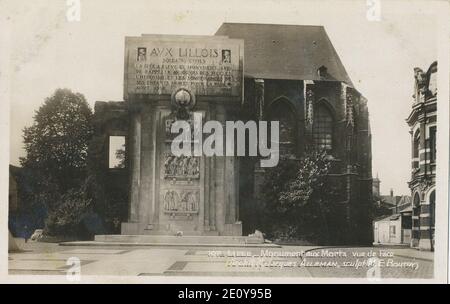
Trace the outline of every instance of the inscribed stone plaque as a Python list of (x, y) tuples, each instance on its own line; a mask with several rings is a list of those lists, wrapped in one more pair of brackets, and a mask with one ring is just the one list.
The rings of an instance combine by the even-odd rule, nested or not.
[(125, 56), (125, 99), (132, 94), (138, 94), (159, 95), (172, 94), (175, 89), (183, 87), (187, 88), (197, 95), (229, 97), (240, 97), (242, 93), (243, 71), (243, 40), (220, 37), (148, 35), (143, 35), (139, 37), (126, 37)]

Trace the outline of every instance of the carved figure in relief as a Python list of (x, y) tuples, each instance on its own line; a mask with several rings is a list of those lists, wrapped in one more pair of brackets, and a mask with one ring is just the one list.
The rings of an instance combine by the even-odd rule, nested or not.
[(170, 175), (174, 175), (176, 174), (177, 166), (177, 159), (176, 157), (172, 155), (173, 156), (169, 156), (170, 159), (170, 163), (168, 172)]
[(193, 193), (190, 193), (188, 200), (188, 206), (189, 206), (191, 211), (197, 211), (198, 209), (198, 199), (197, 192)]
[(187, 175), (194, 176), (198, 174), (199, 172), (199, 166), (198, 159), (196, 158), (191, 158), (189, 162)]
[(198, 212), (199, 204), (199, 197), (197, 191), (186, 191), (179, 193), (174, 190), (168, 190), (164, 196), (164, 210), (170, 212), (175, 212), (179, 213), (186, 212)]
[(176, 177), (181, 177), (198, 178), (200, 169), (199, 166), (200, 165), (198, 157), (191, 157), (183, 156), (177, 157), (166, 152), (164, 163), (164, 172), (165, 176)]
[(179, 208), (178, 207), (180, 201), (179, 196), (177, 192), (173, 190), (170, 190), (166, 192), (164, 196), (164, 210), (171, 211), (175, 211)]
[(193, 192), (187, 192), (183, 193), (181, 201), (183, 205), (185, 211), (191, 211), (189, 212), (197, 211), (198, 209), (198, 199), (195, 193)]
[(184, 156), (182, 156), (181, 161), (181, 167), (180, 165), (181, 174), (179, 175), (188, 175), (188, 168), (189, 158)]

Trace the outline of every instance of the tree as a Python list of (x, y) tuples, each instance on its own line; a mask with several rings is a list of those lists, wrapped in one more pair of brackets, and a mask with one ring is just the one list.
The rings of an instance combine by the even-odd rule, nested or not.
[(60, 197), (56, 208), (49, 215), (45, 222), (45, 231), (47, 235), (69, 237), (73, 236), (82, 237), (91, 237), (90, 232), (86, 228), (86, 222), (92, 212), (91, 213), (92, 200), (87, 197), (84, 185), (78, 189), (70, 189)]
[(62, 193), (73, 187), (79, 185), (81, 180), (85, 177), (86, 163), (89, 141), (92, 135), (92, 111), (83, 95), (79, 93), (74, 93), (67, 89), (57, 89), (53, 95), (45, 100), (44, 104), (39, 108), (34, 117), (34, 122), (32, 126), (24, 128), (23, 135), (26, 157), (21, 158), (21, 163), (24, 168), (39, 172), (40, 178), (48, 179), (56, 183)]
[[(84, 183), (86, 176), (88, 145), (93, 132), (92, 123), (92, 112), (83, 95), (79, 93), (74, 93), (67, 89), (57, 89), (54, 94), (46, 99), (44, 103), (35, 113), (33, 126), (24, 128), (23, 135), (26, 156), (20, 159), (21, 164), (23, 168), (20, 180), (21, 188), (21, 200), (25, 207), (26, 212), (22, 212), (24, 217), (23, 221), (30, 223), (27, 228), (31, 233), (34, 229), (43, 227), (45, 221), (48, 227), (54, 227), (53, 231), (59, 231), (51, 221), (59, 215), (64, 214), (76, 207), (77, 202), (74, 193), (78, 193)], [(80, 211), (87, 205), (84, 200), (78, 200)]]
[(265, 217), (266, 226), (265, 230), (269, 237), (291, 239), (302, 239), (322, 243), (329, 243), (334, 233), (327, 227), (336, 226), (339, 216), (340, 208), (339, 203), (341, 199), (338, 185), (333, 184), (328, 175), (331, 167), (331, 162), (325, 152), (312, 151), (307, 153), (304, 157), (298, 160), (288, 159), (282, 160), (277, 167), (269, 169), (263, 186), (266, 205), (264, 209), (268, 211)]
[(118, 161), (119, 161), (118, 164), (115, 165), (115, 168), (125, 168), (126, 156), (125, 148), (125, 144), (123, 144), (121, 148), (116, 150), (115, 155)]

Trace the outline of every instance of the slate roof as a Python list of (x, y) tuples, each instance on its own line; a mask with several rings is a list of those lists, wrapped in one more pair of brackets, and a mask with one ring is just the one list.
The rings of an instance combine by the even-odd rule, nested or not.
[[(270, 79), (315, 80), (342, 81), (353, 87), (352, 83), (323, 26), (287, 25), (238, 23), (223, 23), (215, 34), (244, 40), (244, 72), (247, 77)], [(326, 66), (328, 74), (324, 77), (320, 77), (316, 71), (322, 66)]]
[(402, 198), (402, 196), (395, 196), (385, 195), (381, 195), (380, 198), (384, 203), (394, 206), (398, 205), (398, 204)]

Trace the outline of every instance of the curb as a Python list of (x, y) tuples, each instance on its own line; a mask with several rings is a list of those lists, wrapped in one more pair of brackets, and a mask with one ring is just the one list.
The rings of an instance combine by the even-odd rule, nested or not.
[(265, 244), (267, 243), (261, 244), (197, 244), (199, 243), (194, 244), (182, 243), (134, 243), (112, 242), (85, 241), (87, 242), (65, 242), (59, 243), (59, 246), (93, 246), (91, 247), (98, 246), (113, 246), (126, 247), (124, 246), (156, 247), (160, 246), (161, 247), (167, 246), (174, 247), (235, 247), (258, 248), (281, 248), (282, 246), (274, 244)]

